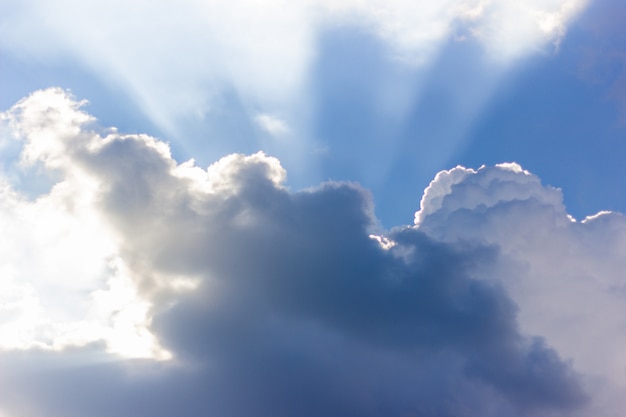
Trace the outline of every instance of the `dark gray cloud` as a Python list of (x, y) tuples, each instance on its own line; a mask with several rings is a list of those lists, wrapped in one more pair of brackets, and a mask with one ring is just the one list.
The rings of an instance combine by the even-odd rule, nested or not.
[[(32, 96), (20, 112), (12, 112), (33, 157), (58, 170), (67, 181), (88, 178), (96, 184), (93, 208), (118, 238), (120, 254), (142, 295), (152, 303), (150, 330), (175, 357), (169, 362), (115, 360), (98, 345), (57, 352), (30, 351), (1, 353), (0, 409), (11, 417), (136, 416), (211, 415), (226, 417), (349, 416), (527, 416), (568, 415), (584, 405), (587, 397), (571, 365), (542, 339), (523, 335), (517, 324), (517, 307), (500, 285), (483, 277), (499, 261), (499, 247), (494, 244), (438, 241), (414, 227), (396, 228), (385, 236), (395, 245), (386, 249), (370, 235), (378, 230), (370, 196), (356, 184), (330, 182), (313, 189), (293, 192), (283, 187), (284, 173), (277, 160), (261, 154), (228, 156), (205, 170), (172, 161), (164, 144), (146, 136), (110, 134), (105, 138), (81, 127), (75, 104), (57, 89)], [(37, 105), (52, 97), (59, 100), (58, 118), (50, 117), (49, 107)], [(175, 285), (181, 277), (194, 281), (195, 288), (182, 290)], [(42, 141), (41, 130), (53, 132), (49, 142)]]

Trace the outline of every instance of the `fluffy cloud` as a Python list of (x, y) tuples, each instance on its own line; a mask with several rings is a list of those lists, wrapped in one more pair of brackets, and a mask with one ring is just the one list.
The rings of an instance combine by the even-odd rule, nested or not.
[(620, 398), (625, 388), (626, 358), (620, 348), (625, 343), (624, 294), (626, 260), (623, 255), (626, 250), (626, 218), (620, 213), (602, 212), (578, 222), (566, 213), (560, 189), (542, 185), (538, 178), (515, 164), (502, 164), (491, 168), (483, 167), (475, 171), (460, 167), (439, 173), (424, 194), (416, 220), (417, 229), (442, 242), (476, 242), (499, 247), (500, 254), (499, 265), (490, 279), (504, 287), (519, 307), (519, 321), (522, 331), (548, 336), (551, 344), (564, 356), (572, 359), (577, 370), (588, 376), (590, 389), (599, 400), (593, 415), (618, 416), (625, 405)]
[[(424, 196), (418, 225), (380, 233), (368, 193), (357, 185), (333, 182), (293, 193), (284, 186), (285, 172), (277, 159), (261, 154), (227, 156), (206, 169), (173, 160), (166, 145), (146, 135), (127, 135), (99, 127), (64, 90), (52, 89), (34, 93), (1, 116), (23, 146), (21, 170), (43, 169), (55, 181), (53, 188), (30, 200), (6, 180), (0, 222), (11, 232), (2, 236), (2, 270), (14, 273), (2, 276), (3, 301), (0, 408), (12, 417), (204, 414), (228, 416), (403, 416), (517, 416), (576, 415), (592, 407), (606, 417), (617, 398), (604, 398), (588, 386), (591, 377), (617, 392), (620, 375), (609, 366), (620, 361), (614, 346), (583, 344), (560, 323), (571, 314), (598, 337), (610, 338), (621, 318), (608, 322), (597, 314), (585, 316), (569, 302), (589, 294), (605, 302), (602, 312), (620, 313), (618, 288), (619, 243), (624, 241), (620, 215), (602, 215), (580, 224), (568, 219), (556, 191), (512, 163), (476, 171), (460, 168), (439, 174)], [(571, 288), (559, 289), (549, 279), (577, 281)], [(604, 248), (593, 245), (610, 230), (612, 239)], [(584, 257), (567, 258), (576, 247)], [(130, 360), (122, 356), (144, 356), (154, 359)], [(533, 308), (546, 315), (537, 321)], [(598, 359), (597, 351), (613, 356)]]
[[(71, 166), (73, 162), (72, 149), (80, 147), (75, 142), (82, 140), (82, 125), (93, 120), (85, 113), (68, 111), (68, 107), (77, 109), (82, 103), (69, 102), (59, 89), (37, 95), (36, 100), (22, 102), (1, 117), (4, 126), (9, 125), (17, 135), (29, 138), (24, 144), (15, 172), (21, 172), (25, 177), (6, 175), (2, 177), (2, 201), (0, 205), (0, 222), (4, 235), (0, 243), (2, 276), (2, 324), (0, 328), (0, 346), (4, 348), (26, 348), (59, 349), (106, 339), (110, 350), (137, 356), (153, 356), (158, 350), (145, 326), (148, 305), (139, 299), (122, 261), (117, 254), (115, 237), (93, 209), (98, 184)], [(44, 183), (54, 184), (47, 193), (34, 197), (15, 189), (11, 182), (19, 178), (18, 185), (26, 180), (40, 177), (42, 169), (50, 175)], [(3, 141), (12, 140), (5, 135)]]

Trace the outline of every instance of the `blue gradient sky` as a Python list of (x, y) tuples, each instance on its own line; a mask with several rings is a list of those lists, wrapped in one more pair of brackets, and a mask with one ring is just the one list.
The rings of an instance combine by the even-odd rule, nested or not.
[(626, 408), (626, 332), (626, 163), (626, 4), (617, 0), (342, 0), (79, 1), (7, 0), (0, 3), (0, 417), (79, 417), (203, 415), (225, 417), (624, 417)]
[[(207, 165), (227, 153), (265, 151), (280, 158), (289, 173), (288, 183), (295, 189), (311, 186), (324, 179), (357, 181), (374, 193), (377, 214), (388, 228), (410, 221), (422, 191), (437, 171), (460, 164), (473, 167), (513, 160), (540, 176), (547, 183), (564, 189), (567, 208), (579, 219), (603, 209), (624, 210), (626, 201), (618, 180), (624, 176), (624, 146), (623, 56), (626, 40), (615, 16), (624, 12), (621, 3), (607, 0), (593, 2), (569, 23), (557, 49), (551, 43), (530, 45), (530, 50), (505, 62), (495, 62), (484, 45), (470, 37), (464, 42), (443, 38), (425, 63), (414, 63), (407, 54), (400, 56), (395, 46), (358, 22), (334, 24), (321, 29), (314, 42), (315, 49), (301, 89), (293, 98), (251, 98), (241, 87), (226, 82), (207, 89), (211, 110), (199, 117), (193, 114), (176, 115), (175, 129), (168, 129), (145, 109), (134, 94), (77, 52), (21, 53), (5, 45), (0, 70), (1, 103), (5, 109), (34, 90), (58, 85), (91, 102), (89, 109), (104, 126), (117, 126), (121, 131), (150, 133), (171, 143), (176, 158), (181, 161), (193, 157), (201, 165)], [(253, 114), (270, 111), (288, 118), (293, 127), (290, 139), (276, 140), (255, 126)], [(185, 78), (185, 71), (170, 76)]]

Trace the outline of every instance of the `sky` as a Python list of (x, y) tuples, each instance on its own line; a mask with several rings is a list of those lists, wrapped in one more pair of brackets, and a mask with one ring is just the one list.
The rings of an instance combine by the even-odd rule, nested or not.
[(616, 0), (392, 0), (301, 0), (76, 1), (6, 0), (0, 6), (0, 417), (218, 416), (223, 417), (623, 417), (626, 410), (626, 216), (626, 70), (626, 5)]

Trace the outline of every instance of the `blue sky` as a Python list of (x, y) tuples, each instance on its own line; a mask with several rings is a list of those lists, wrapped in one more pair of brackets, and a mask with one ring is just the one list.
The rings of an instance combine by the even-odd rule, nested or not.
[(145, 415), (296, 416), (623, 416), (626, 383), (624, 277), (626, 246), (626, 194), (624, 190), (626, 143), (626, 6), (615, 0), (443, 1), (276, 1), (90, 2), (4, 1), (0, 9), (0, 340), (0, 417)]
[[(136, 93), (127, 89), (82, 50), (59, 45), (51, 53), (14, 51), (6, 46), (2, 66), (2, 105), (5, 109), (34, 90), (59, 85), (90, 101), (90, 111), (106, 126), (115, 126), (124, 131), (149, 133), (169, 142), (178, 160), (193, 158), (204, 166), (229, 153), (265, 151), (279, 157), (289, 172), (289, 182), (296, 190), (326, 179), (358, 181), (374, 193), (378, 214), (387, 228), (408, 222), (421, 193), (436, 172), (460, 164), (474, 167), (513, 160), (540, 176), (547, 183), (564, 189), (568, 210), (579, 219), (603, 209), (623, 210), (625, 202), (614, 181), (623, 173), (621, 161), (624, 127), (621, 89), (624, 39), (612, 15), (621, 8), (616, 2), (593, 2), (569, 21), (556, 49), (553, 38), (536, 42), (506, 62), (496, 62), (484, 43), (470, 37), (461, 42), (449, 35), (439, 40), (434, 53), (424, 64), (409, 61), (422, 52), (423, 44), (399, 53), (398, 46), (358, 20), (340, 22), (317, 29), (314, 49), (297, 97), (274, 97), (285, 93), (273, 86), (261, 98), (230, 81), (220, 82), (203, 75), (195, 92), (211, 109), (202, 114), (175, 114), (168, 126), (142, 104)], [(275, 109), (279, 116), (293, 118), (292, 143), (274, 141), (256, 127), (253, 114)], [(161, 75), (175, 85), (176, 77), (201, 77), (178, 70)], [(141, 77), (142, 63), (132, 62), (127, 66), (133, 77)], [(270, 75), (268, 84), (281, 82)], [(167, 60), (167, 56), (155, 56), (152, 60)]]

